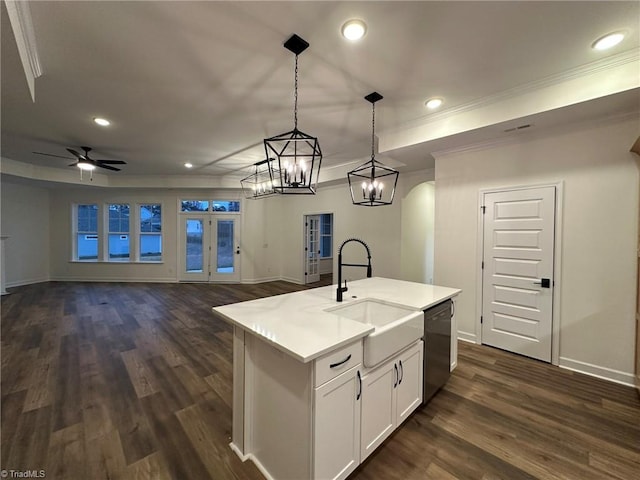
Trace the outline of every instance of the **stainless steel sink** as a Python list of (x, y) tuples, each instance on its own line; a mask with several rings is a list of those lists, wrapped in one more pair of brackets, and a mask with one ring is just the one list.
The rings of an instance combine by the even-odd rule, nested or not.
[(364, 339), (364, 364), (368, 367), (373, 367), (423, 336), (424, 329), (423, 312), (409, 307), (372, 298), (365, 298), (327, 309), (326, 312), (373, 326), (375, 330)]

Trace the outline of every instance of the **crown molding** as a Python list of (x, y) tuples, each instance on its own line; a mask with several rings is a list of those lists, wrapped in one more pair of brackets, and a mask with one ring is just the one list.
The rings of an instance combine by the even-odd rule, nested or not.
[(496, 138), (432, 152), (431, 154), (437, 159), (441, 159), (453, 155), (487, 150), (500, 147), (512, 145), (518, 145), (524, 142), (541, 138), (549, 137), (551, 135), (559, 135), (578, 130), (621, 122), (632, 121), (638, 121), (638, 116), (637, 112), (626, 112), (608, 116), (604, 118), (588, 119), (578, 122), (571, 123), (560, 127), (556, 126), (547, 127), (542, 129), (518, 133), (509, 136)]
[(36, 42), (32, 19), (28, 1), (5, 0), (5, 3), (21, 60), (32, 99), (35, 103), (35, 79), (42, 75), (42, 70)]
[(437, 122), (460, 114), (478, 109), (502, 101), (522, 96), (527, 93), (533, 92), (564, 83), (570, 80), (591, 75), (629, 64), (636, 63), (640, 64), (640, 46), (629, 50), (552, 75), (487, 96), (435, 113), (430, 114), (403, 123), (381, 132), (382, 135)]

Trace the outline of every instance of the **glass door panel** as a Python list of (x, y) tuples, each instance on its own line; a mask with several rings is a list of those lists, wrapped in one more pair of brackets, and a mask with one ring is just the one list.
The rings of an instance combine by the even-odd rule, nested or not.
[(193, 273), (202, 273), (204, 270), (204, 221), (200, 219), (187, 219), (186, 222), (186, 272)]
[(212, 223), (213, 228), (212, 235), (215, 240), (215, 254), (211, 257), (215, 259), (215, 268), (211, 273), (211, 279), (217, 281), (239, 281), (239, 265), (240, 247), (238, 229), (238, 220), (227, 216), (214, 216)]
[(210, 232), (209, 221), (206, 215), (193, 214), (181, 217), (181, 227), (180, 240), (181, 248), (180, 271), (179, 280), (184, 281), (208, 281), (209, 277), (209, 252)]

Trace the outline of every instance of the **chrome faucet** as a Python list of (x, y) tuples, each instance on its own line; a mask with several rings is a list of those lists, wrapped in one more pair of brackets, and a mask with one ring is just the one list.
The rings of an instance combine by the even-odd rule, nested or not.
[[(338, 275), (337, 298), (338, 303), (343, 301), (343, 293), (348, 290), (346, 278), (344, 282), (344, 287), (341, 286), (342, 282), (342, 266), (349, 266), (367, 268), (367, 278), (372, 277), (371, 254), (368, 245), (362, 240), (355, 238), (351, 238), (344, 241), (339, 248), (338, 259)], [(368, 264), (362, 264), (342, 263), (342, 250), (346, 244), (351, 242), (357, 242), (364, 246), (367, 252)]]

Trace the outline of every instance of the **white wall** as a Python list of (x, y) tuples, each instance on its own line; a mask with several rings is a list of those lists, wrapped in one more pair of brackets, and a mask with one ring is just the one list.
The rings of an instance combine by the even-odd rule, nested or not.
[[(315, 195), (289, 195), (266, 199), (273, 211), (277, 211), (280, 216), (281, 272), (283, 279), (303, 284), (303, 271), (304, 215), (323, 213), (333, 213), (334, 230), (333, 235), (333, 278), (337, 281), (337, 261), (338, 249), (343, 241), (351, 237), (360, 238), (369, 245), (372, 257), (373, 275), (400, 279), (400, 245), (401, 201), (394, 201), (394, 205), (374, 208), (353, 205), (345, 178), (345, 183), (332, 186), (321, 186)], [(353, 263), (366, 263), (366, 253), (363, 247), (354, 243), (346, 246), (343, 252), (343, 261)], [(348, 281), (366, 277), (366, 269), (362, 268), (346, 267), (343, 272)]]
[[(237, 199), (238, 192), (232, 190), (142, 189), (84, 188), (53, 189), (51, 197), (51, 223), (56, 226), (51, 233), (51, 280), (104, 281), (131, 281), (172, 282), (177, 281), (180, 255), (178, 241), (179, 230), (178, 219), (178, 203), (180, 199)], [(145, 263), (87, 262), (72, 262), (71, 239), (71, 211), (73, 203), (131, 203), (146, 203), (162, 203), (163, 229), (163, 262), (158, 264)], [(278, 228), (271, 228), (271, 213), (261, 202), (243, 201), (243, 222), (240, 229), (241, 257), (241, 281), (249, 283), (279, 278), (279, 250), (273, 238), (273, 232), (278, 232)]]
[[(40, 255), (47, 255), (46, 270), (35, 277), (38, 281), (46, 280), (75, 281), (141, 281), (172, 282), (178, 279), (179, 258), (178, 243), (179, 226), (177, 221), (178, 203), (181, 198), (228, 198), (230, 190), (110, 188), (74, 186), (57, 187), (52, 184), (50, 190), (19, 185), (7, 187), (7, 206), (12, 205), (13, 210), (31, 204), (22, 200), (48, 205), (43, 211), (54, 227), (44, 235), (40, 232), (31, 237), (41, 242)], [(363, 239), (371, 248), (374, 275), (402, 279), (401, 254), (402, 192), (431, 177), (418, 173), (400, 178), (396, 199), (392, 206), (371, 208), (352, 206), (346, 180), (343, 184), (321, 187), (317, 195), (279, 196), (258, 200), (243, 200), (243, 221), (241, 227), (241, 282), (252, 283), (280, 279), (303, 283), (303, 222), (305, 214), (334, 213), (334, 258), (329, 260), (333, 265), (323, 266), (323, 272), (333, 270), (335, 280), (337, 276), (337, 250), (343, 240), (353, 236)], [(73, 203), (162, 203), (163, 213), (163, 263), (72, 262), (71, 213)], [(346, 262), (360, 263), (366, 260), (364, 249), (355, 244), (346, 247), (343, 253)], [(34, 221), (33, 228), (43, 220), (19, 211), (7, 219), (3, 226)], [(365, 277), (366, 269), (346, 268), (344, 272), (347, 279), (353, 280)], [(410, 222), (424, 222), (424, 216), (416, 210), (417, 217)], [(411, 203), (422, 202), (414, 192)], [(30, 277), (24, 277), (23, 283), (30, 283)], [(21, 191), (20, 197), (16, 195), (13, 191)], [(29, 256), (30, 261), (37, 257)]]
[(5, 264), (6, 286), (8, 287), (45, 281), (49, 280), (50, 264), (49, 234), (50, 229), (49, 205), (50, 197), (48, 189), (28, 185), (21, 183), (9, 183), (4, 176), (1, 187), (1, 233), (10, 237), (5, 242)]
[(433, 182), (426, 182), (413, 187), (402, 201), (401, 253), (401, 270), (403, 279), (417, 282), (433, 284), (434, 251), (434, 226), (435, 204), (435, 188)]
[(475, 341), (479, 333), (478, 314), (476, 310), (477, 270), (480, 260), (477, 255), (479, 202), (479, 189), (564, 182), (562, 249), (562, 278), (559, 316), (554, 319), (560, 326), (560, 365), (623, 382), (632, 382), (634, 350), (634, 305), (636, 277), (635, 260), (639, 186), (638, 168), (629, 149), (639, 132), (638, 119), (613, 119), (606, 123), (568, 127), (561, 132), (522, 136), (518, 141), (477, 150), (436, 155), (435, 283), (462, 288), (456, 312), (460, 336)]

